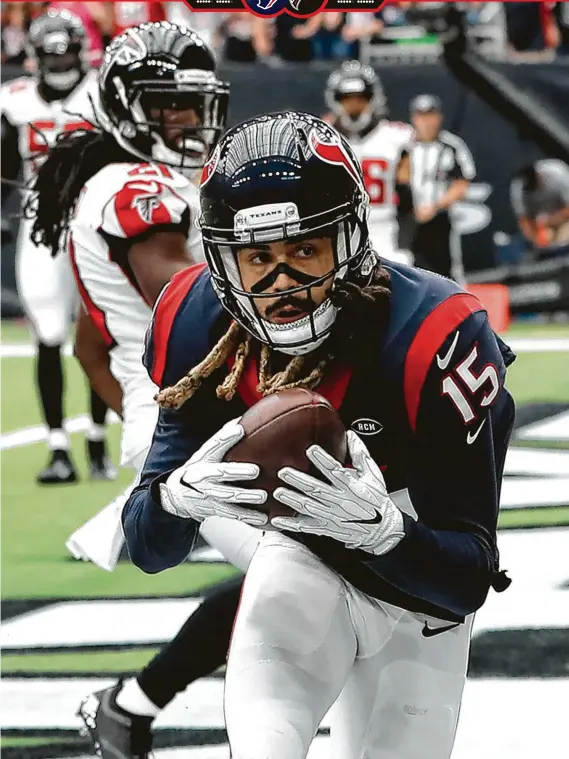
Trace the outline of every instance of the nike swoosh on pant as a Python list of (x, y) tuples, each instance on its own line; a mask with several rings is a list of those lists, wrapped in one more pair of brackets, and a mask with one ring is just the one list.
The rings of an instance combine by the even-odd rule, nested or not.
[(443, 370), (447, 368), (449, 364), (456, 347), (459, 337), (460, 333), (461, 332), (457, 331), (454, 338), (452, 343), (448, 351), (444, 357), (440, 357), (438, 353), (436, 356), (437, 363), (440, 369)]
[(471, 433), (469, 430), (467, 433), (467, 444), (472, 444), (477, 438), (485, 423), (486, 419), (484, 419), (480, 425), (474, 433)]
[(442, 633), (447, 632), (460, 626), (459, 623), (452, 624), (448, 626), (436, 628), (430, 628), (426, 622), (422, 630), (422, 636), (426, 638), (433, 637)]

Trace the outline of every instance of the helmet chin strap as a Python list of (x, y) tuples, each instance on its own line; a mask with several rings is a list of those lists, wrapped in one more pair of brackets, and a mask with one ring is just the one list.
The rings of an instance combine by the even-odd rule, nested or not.
[(262, 293), (275, 283), (282, 272), (302, 286), (310, 286), (323, 277), (316, 277), (297, 270), (291, 267), (285, 262), (281, 262), (268, 274), (257, 283), (251, 287), (252, 294), (258, 294)]

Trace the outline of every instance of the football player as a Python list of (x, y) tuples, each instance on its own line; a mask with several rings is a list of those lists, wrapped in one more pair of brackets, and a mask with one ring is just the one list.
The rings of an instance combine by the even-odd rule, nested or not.
[(402, 159), (413, 134), (412, 125), (387, 120), (387, 101), (379, 78), (372, 68), (357, 61), (347, 61), (329, 76), (325, 92), (325, 99), (329, 112), (326, 119), (349, 141), (361, 165), (365, 187), (370, 199), (369, 231), (372, 243), (381, 257), (410, 262), (410, 255), (399, 251), (397, 218), (399, 195), (406, 196), (408, 179), (405, 164)]
[[(140, 360), (153, 306), (172, 275), (204, 259), (201, 238), (195, 224), (198, 214), (198, 193), (194, 182), (225, 126), (229, 87), (217, 77), (214, 56), (196, 33), (167, 22), (141, 24), (116, 38), (106, 50), (99, 77), (99, 127), (87, 132), (70, 134), (60, 139), (40, 169), (34, 186), (37, 196), (34, 236), (55, 252), (66, 241), (82, 301), (76, 337), (76, 353), (93, 384), (123, 420), (121, 465), (140, 469), (150, 444), (159, 410), (154, 400), (157, 389)], [(147, 756), (151, 744), (150, 723), (162, 707), (194, 680), (214, 670), (224, 662), (241, 586), (240, 577), (213, 593), (188, 620), (174, 641), (135, 678), (108, 688), (87, 700), (80, 711), (103, 757), (115, 759)], [(257, 544), (260, 534), (248, 526), (215, 518), (203, 524), (202, 535), (236, 566), (245, 568)], [(74, 543), (90, 558), (105, 556), (105, 532), (115, 525), (119, 534), (109, 534), (110, 548), (117, 556), (121, 549), (119, 511), (126, 497), (125, 493), (75, 534)]]
[[(92, 98), (96, 83), (96, 72), (89, 72), (86, 65), (85, 31), (82, 22), (67, 10), (50, 10), (32, 23), (29, 34), (31, 53), (37, 67), (37, 76), (15, 79), (2, 86), (1, 99), (3, 177), (14, 181), (24, 161), (24, 180), (30, 182), (58, 133), (90, 129), (93, 117)], [(77, 306), (77, 290), (67, 255), (52, 258), (49, 248), (34, 243), (30, 236), (31, 222), (24, 217), (20, 223), (16, 257), (16, 274), (19, 296), (31, 324), (37, 344), (36, 377), (43, 416), (48, 429), (48, 444), (51, 454), (48, 466), (37, 475), (40, 484), (72, 483), (77, 480), (76, 470), (69, 454), (69, 439), (63, 427), (63, 405), (64, 383), (61, 348), (67, 337)], [(91, 391), (91, 424), (87, 431), (87, 446), (92, 479), (114, 479), (118, 473), (106, 453), (104, 430), (106, 405)], [(11, 183), (2, 183), (2, 206), (11, 189)]]
[(297, 514), (272, 518), (248, 567), (230, 648), (225, 685), (225, 715), (232, 756), (242, 759), (303, 759), (325, 713), (339, 697), (332, 721), (330, 755), (351, 758), (444, 759), (450, 757), (466, 673), (472, 618), (492, 587), (503, 591), (509, 581), (500, 570), (495, 531), (503, 466), (514, 417), (514, 402), (503, 384), (513, 353), (492, 331), (482, 304), (452, 281), (405, 265), (380, 261), (371, 247), (367, 225), (368, 198), (357, 159), (346, 141), (326, 123), (305, 113), (286, 112), (254, 118), (228, 131), (202, 172), (200, 224), (207, 262), (176, 274), (156, 305), (144, 359), (159, 392), (162, 409), (140, 480), (123, 511), (123, 525), (131, 559), (152, 574), (180, 563), (192, 547), (201, 521), (216, 514), (266, 529), (269, 524), (261, 509), (268, 493), (256, 485), (258, 463), (226, 463), (223, 456), (245, 435), (239, 417), (263, 396), (294, 387), (314, 388), (334, 405), (345, 424), (352, 467), (346, 468), (315, 445), (306, 451), (320, 478), (283, 467), (274, 497)]

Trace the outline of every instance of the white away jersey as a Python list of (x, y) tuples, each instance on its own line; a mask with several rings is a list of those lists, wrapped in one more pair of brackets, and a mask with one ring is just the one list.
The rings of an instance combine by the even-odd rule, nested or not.
[(190, 181), (179, 173), (163, 165), (151, 163), (139, 164), (122, 163), (108, 165), (86, 183), (69, 227), (68, 246), (82, 300), (92, 319), (110, 347), (111, 371), (122, 387), (126, 403), (134, 392), (148, 391), (149, 379), (141, 360), (145, 335), (151, 316), (151, 307), (140, 292), (128, 261), (128, 249), (135, 240), (142, 239), (155, 228), (178, 229), (188, 234), (189, 248), (196, 262), (204, 260), (200, 233), (195, 226), (199, 203), (198, 191)]
[(32, 177), (36, 165), (46, 154), (60, 132), (74, 130), (78, 128), (90, 128), (93, 121), (93, 104), (97, 95), (96, 71), (90, 71), (73, 91), (63, 100), (48, 102), (42, 99), (38, 92), (36, 79), (29, 77), (22, 77), (8, 82), (1, 87), (0, 100), (0, 111), (10, 124), (18, 130), (18, 139), (19, 151), (24, 163), (24, 178), (26, 182)]
[(413, 135), (413, 128), (407, 124), (383, 120), (369, 133), (360, 139), (349, 141), (361, 164), (365, 186), (370, 198), (370, 215), (369, 219), (370, 231), (375, 226), (391, 222), (393, 226), (396, 220), (395, 189), (396, 171), (402, 154), (407, 147)]

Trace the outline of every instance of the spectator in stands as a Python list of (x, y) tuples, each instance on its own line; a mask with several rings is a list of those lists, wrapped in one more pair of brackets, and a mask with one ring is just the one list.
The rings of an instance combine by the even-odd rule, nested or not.
[(360, 56), (360, 45), (361, 41), (372, 41), (380, 35), (384, 28), (384, 23), (382, 19), (382, 12), (373, 13), (363, 12), (347, 13), (345, 24), (342, 31), (343, 38), (350, 46), (346, 55), (347, 58), (358, 59)]
[(146, 22), (162, 21), (166, 19), (166, 3), (159, 0), (144, 0), (141, 2), (134, 2), (131, 0), (118, 0), (111, 5), (114, 12), (114, 20), (113, 37), (119, 35), (128, 28)]
[(313, 48), (315, 59), (324, 60), (345, 59), (349, 57), (349, 53), (350, 45), (345, 42), (342, 36), (342, 31), (345, 24), (345, 18), (346, 14), (339, 12), (328, 12), (319, 14), (316, 18), (320, 18), (320, 23), (319, 28), (313, 39)]
[(269, 33), (271, 28), (264, 19), (256, 19), (247, 13), (228, 13), (224, 15), (220, 30), (224, 38), (223, 49), (224, 58), (229, 61), (244, 63), (253, 63), (259, 58), (263, 59), (269, 55), (272, 45)]
[(557, 53), (562, 56), (569, 56), (569, 3), (565, 1), (563, 2), (555, 2), (553, 10), (553, 15), (557, 24), (559, 35), (559, 45), (557, 49)]
[(3, 4), (1, 18), (2, 27), (1, 40), (1, 57), (2, 63), (13, 64), (22, 64), (26, 57), (26, 43), (28, 22), (25, 5), (17, 3)]
[(554, 255), (561, 252), (566, 252), (569, 247), (569, 166), (560, 160), (546, 159), (536, 162), (520, 170), (514, 177), (510, 186), (511, 203), (522, 233), (539, 255)]
[(551, 11), (550, 3), (542, 2), (506, 2), (504, 6), (506, 21), (508, 41), (513, 51), (524, 54), (541, 52), (556, 48), (559, 43), (559, 32)]

